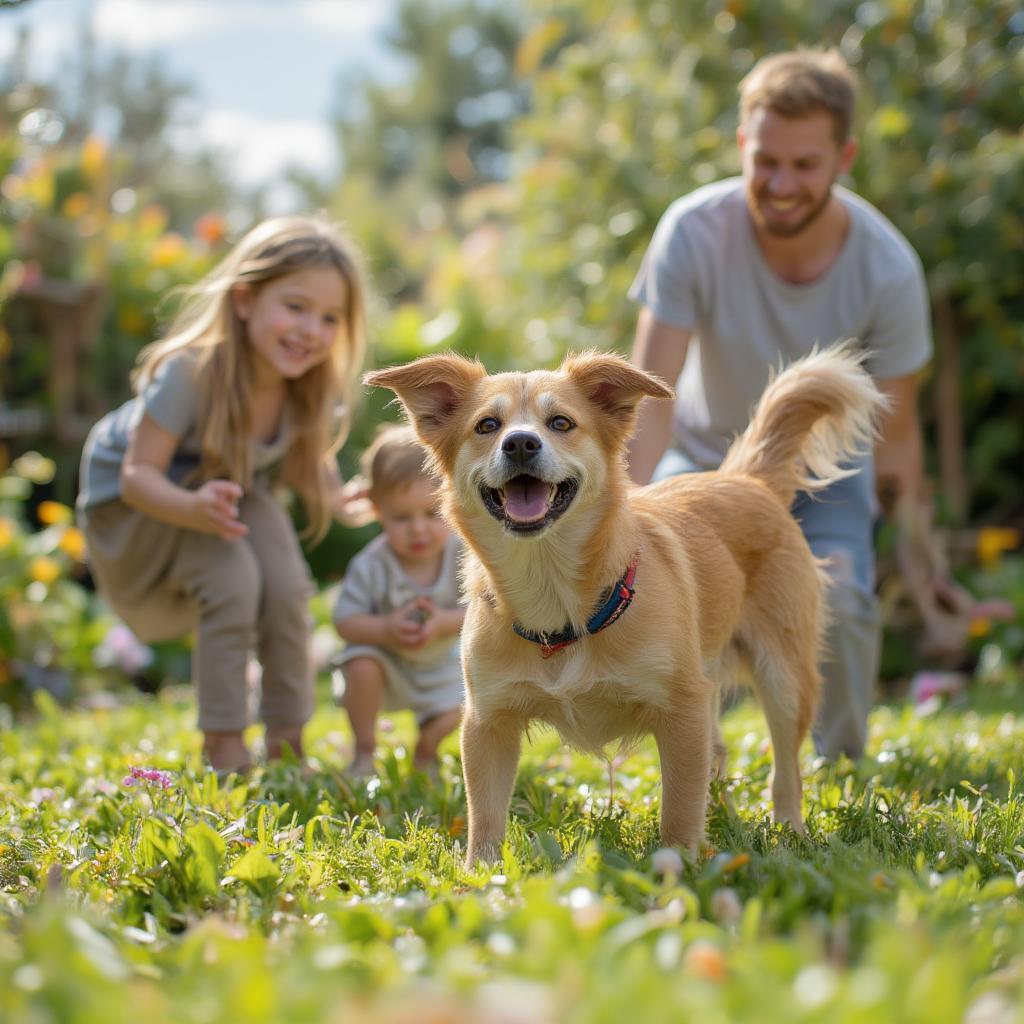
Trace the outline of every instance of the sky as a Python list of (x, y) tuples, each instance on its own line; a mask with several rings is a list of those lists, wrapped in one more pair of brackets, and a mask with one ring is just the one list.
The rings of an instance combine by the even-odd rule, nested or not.
[[(239, 185), (272, 184), (285, 165), (298, 165), (326, 181), (337, 172), (337, 148), (329, 126), (329, 115), (343, 76), (365, 71), (385, 79), (400, 79), (402, 70), (381, 39), (394, 10), (395, 0), (30, 0), (12, 8), (0, 8), (0, 62), (10, 59), (21, 25), (30, 26), (32, 60), (44, 77), (56, 72), (75, 50), (83, 21), (89, 20), (99, 56), (117, 50), (139, 55), (159, 54), (172, 74), (192, 86), (196, 102), (198, 142), (213, 144), (228, 155), (227, 165)], [(289, 205), (290, 193), (280, 184), (271, 192), (271, 205), (282, 211)]]

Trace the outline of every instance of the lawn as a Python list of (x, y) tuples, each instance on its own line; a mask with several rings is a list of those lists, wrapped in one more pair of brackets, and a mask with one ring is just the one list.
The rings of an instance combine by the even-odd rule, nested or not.
[(996, 687), (977, 684), (961, 705), (882, 706), (872, 714), (871, 757), (858, 764), (817, 765), (805, 749), (807, 839), (772, 825), (765, 810), (770, 755), (756, 707), (744, 703), (725, 717), (730, 776), (713, 790), (706, 851), (693, 865), (657, 848), (658, 770), (652, 748), (645, 745), (615, 765), (612, 791), (606, 763), (567, 752), (551, 733), (539, 732), (522, 757), (504, 863), (467, 873), (461, 866), (466, 811), (455, 742), (449, 740), (438, 783), (413, 773), (409, 755), (412, 723), (400, 714), (385, 736), (381, 776), (353, 786), (342, 771), (347, 732), (343, 716), (324, 699), (310, 727), (311, 774), (292, 761), (222, 784), (200, 765), (191, 692), (177, 687), (104, 709), (67, 710), (43, 698), (34, 717), (0, 734), (0, 1021), (161, 1022), (281, 1021), (466, 1022), (854, 1021), (993, 1022), (1024, 1020), (1024, 803), (1015, 775), (1024, 747), (1024, 705), (1013, 676)]

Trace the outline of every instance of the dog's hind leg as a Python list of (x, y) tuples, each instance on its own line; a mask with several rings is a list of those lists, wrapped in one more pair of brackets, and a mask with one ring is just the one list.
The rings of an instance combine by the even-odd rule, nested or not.
[[(777, 822), (789, 822), (795, 831), (802, 834), (804, 827), (801, 807), (802, 785), (799, 764), (799, 748), (810, 727), (820, 682), (813, 649), (797, 651), (755, 645), (756, 690), (766, 717), (773, 748), (773, 769), (771, 783), (774, 818)], [(796, 642), (794, 646), (810, 646)]]
[(694, 856), (704, 835), (712, 756), (712, 739), (714, 716), (713, 684), (706, 681), (694, 693), (662, 715), (653, 730), (660, 754), (662, 779), (661, 840), (666, 845), (682, 845)]
[(471, 867), (478, 861), (496, 861), (500, 859), (510, 801), (518, 763), (521, 736), (524, 724), (517, 715), (503, 714), (483, 718), (467, 707), (461, 734), (462, 762), (467, 799), (468, 837), (466, 866)]
[(728, 656), (730, 652), (726, 652), (715, 658), (705, 660), (703, 664), (704, 675), (713, 682), (712, 727), (712, 742), (711, 781), (723, 778), (725, 774), (727, 750), (721, 731), (720, 720), (722, 709), (723, 690), (727, 684), (728, 674), (732, 659)]

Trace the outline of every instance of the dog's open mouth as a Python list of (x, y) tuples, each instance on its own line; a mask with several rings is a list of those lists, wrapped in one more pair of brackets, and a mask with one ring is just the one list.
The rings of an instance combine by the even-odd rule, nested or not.
[(578, 483), (574, 478), (568, 478), (558, 483), (553, 483), (524, 474), (509, 479), (501, 488), (481, 487), (481, 493), (484, 504), (488, 511), (511, 531), (522, 534), (538, 532), (557, 520), (567, 509), (576, 495)]

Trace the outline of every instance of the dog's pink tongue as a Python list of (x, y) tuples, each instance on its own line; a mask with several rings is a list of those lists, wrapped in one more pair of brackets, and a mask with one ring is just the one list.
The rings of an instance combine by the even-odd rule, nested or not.
[(511, 480), (505, 485), (505, 511), (509, 518), (523, 522), (536, 520), (543, 517), (548, 509), (547, 499), (551, 487), (548, 483), (523, 474)]

